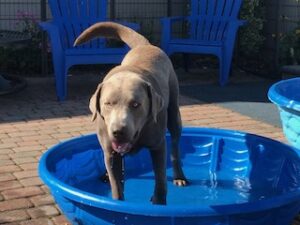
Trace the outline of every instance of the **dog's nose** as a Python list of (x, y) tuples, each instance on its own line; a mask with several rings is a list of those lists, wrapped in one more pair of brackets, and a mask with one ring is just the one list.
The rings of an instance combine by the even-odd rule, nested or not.
[(124, 129), (117, 129), (119, 130), (115, 130), (112, 132), (114, 137), (118, 139), (125, 137), (124, 136)]

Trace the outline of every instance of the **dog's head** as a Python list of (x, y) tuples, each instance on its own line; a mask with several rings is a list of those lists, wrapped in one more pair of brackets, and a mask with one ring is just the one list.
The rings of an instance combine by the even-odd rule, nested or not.
[(163, 100), (156, 92), (153, 88), (150, 83), (146, 82), (133, 73), (127, 72), (114, 75), (100, 84), (90, 101), (90, 108), (93, 114), (93, 120), (95, 120), (97, 116), (100, 116), (104, 121), (110, 141), (112, 149), (120, 154), (124, 154), (130, 151), (132, 147), (137, 140), (141, 131), (146, 123), (150, 120), (155, 123), (157, 122), (157, 116), (163, 107)]

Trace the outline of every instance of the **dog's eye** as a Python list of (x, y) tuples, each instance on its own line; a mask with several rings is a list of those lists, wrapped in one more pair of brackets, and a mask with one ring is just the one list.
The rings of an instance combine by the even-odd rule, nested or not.
[(104, 105), (110, 107), (114, 104), (111, 102), (105, 102)]
[(140, 103), (136, 102), (132, 102), (131, 105), (131, 107), (136, 109), (137, 108), (140, 106)]

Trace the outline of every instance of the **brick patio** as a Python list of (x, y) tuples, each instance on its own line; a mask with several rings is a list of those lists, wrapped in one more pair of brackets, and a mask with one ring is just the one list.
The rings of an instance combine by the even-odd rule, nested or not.
[[(99, 79), (95, 76), (89, 76), (89, 81), (81, 82), (70, 80), (68, 101), (62, 103), (56, 102), (53, 79), (44, 78), (30, 79), (28, 86), (25, 90), (15, 94), (0, 97), (0, 224), (18, 224), (22, 225), (33, 224), (50, 225), (54, 224), (59, 225), (68, 223), (55, 204), (46, 187), (38, 177), (37, 167), (40, 156), (49, 147), (62, 140), (84, 134), (94, 132), (94, 126), (90, 121), (90, 113), (88, 109), (88, 100), (95, 88)], [(180, 99), (182, 117), (184, 125), (211, 127), (240, 130), (265, 136), (281, 141), (285, 141), (281, 129), (240, 114), (213, 104), (204, 103), (182, 95)]]

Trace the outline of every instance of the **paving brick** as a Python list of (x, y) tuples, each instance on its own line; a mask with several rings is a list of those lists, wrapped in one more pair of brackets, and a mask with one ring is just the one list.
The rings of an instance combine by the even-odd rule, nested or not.
[(0, 202), (0, 212), (7, 211), (9, 211), (19, 209), (24, 209), (28, 208), (33, 207), (33, 204), (26, 198), (23, 198), (19, 199), (14, 199)]
[(21, 138), (29, 136), (33, 136), (37, 135), (37, 132), (35, 131), (18, 131), (16, 132), (10, 132), (8, 133), (10, 137), (14, 137), (12, 138), (19, 137), (23, 137)]
[(51, 205), (45, 205), (43, 206), (37, 207), (30, 209), (27, 210), (28, 214), (32, 217), (30, 218), (36, 218), (43, 217), (48, 216), (46, 217), (52, 216), (56, 216), (60, 214), (58, 210), (55, 206)]
[(1, 149), (0, 150), (0, 155), (6, 155), (14, 152), (12, 149), (8, 148), (3, 148)]
[(69, 133), (57, 133), (52, 135), (50, 136), (53, 136), (55, 139), (62, 140), (68, 139), (72, 137)]
[(53, 197), (49, 194), (45, 194), (47, 195), (41, 195), (35, 196), (30, 198), (31, 202), (36, 206), (40, 206), (45, 205), (54, 204), (54, 202)]
[(31, 177), (37, 177), (38, 175), (38, 174), (37, 170), (28, 170), (26, 171), (21, 171), (13, 173), (13, 175), (19, 179), (21, 179)]
[(39, 145), (38, 141), (24, 141), (23, 138), (20, 142), (19, 140), (17, 144), (20, 146), (38, 146)]
[(56, 127), (52, 129), (47, 128), (49, 129), (43, 129), (38, 131), (38, 134), (45, 135), (49, 135), (54, 134), (58, 132)]
[(0, 174), (3, 173), (14, 172), (22, 170), (16, 165), (8, 165), (6, 166), (0, 166)]
[(4, 173), (0, 174), (0, 182), (14, 180), (16, 179), (15, 176), (14, 176), (10, 173)]
[(53, 138), (49, 135), (43, 134), (45, 135), (37, 135), (25, 137), (22, 137), (23, 141), (36, 141), (40, 142), (42, 140), (46, 140), (51, 139)]
[(6, 154), (0, 154), (0, 160), (6, 160), (11, 158)]
[(19, 164), (19, 168), (20, 167), (24, 170), (37, 170), (38, 166), (38, 163), (22, 163), (24, 164)]
[(10, 165), (14, 165), (15, 164), (12, 160), (8, 159), (0, 159), (0, 165), (3, 166)]
[(8, 211), (0, 212), (0, 224), (2, 223), (6, 223), (20, 221), (30, 219), (30, 217), (26, 212), (26, 211), (22, 209), (23, 210), (18, 210)]
[(10, 126), (6, 128), (5, 127), (0, 129), (0, 132), (3, 133), (7, 134), (9, 137), (8, 133), (13, 132), (18, 132), (18, 129), (17, 129), (12, 126)]
[(17, 147), (17, 144), (15, 142), (11, 142), (9, 143), (1, 143), (0, 146), (0, 152), (1, 150), (1, 149), (5, 149), (10, 148)]
[(50, 192), (49, 188), (45, 185), (43, 185), (40, 187), (45, 193), (49, 194), (47, 193), (51, 193)]
[(9, 138), (8, 134), (4, 133), (1, 133), (0, 131), (0, 138), (1, 140), (7, 138)]
[(14, 158), (13, 160), (16, 164), (27, 163), (33, 163), (39, 161), (34, 157), (25, 157), (21, 158)]
[(37, 146), (20, 146), (12, 148), (14, 152), (18, 153), (21, 152), (27, 152), (36, 151), (43, 150), (44, 147), (40, 145), (35, 145)]
[(26, 221), (21, 222), (20, 225), (52, 225), (54, 224), (50, 219), (46, 218), (37, 218), (39, 219), (34, 219)]
[(71, 224), (66, 218), (64, 215), (60, 215), (60, 216), (53, 217), (53, 219), (52, 219), (55, 224), (56, 225), (71, 225)]
[(39, 186), (43, 184), (43, 183), (39, 177), (31, 177), (27, 178), (19, 180), (22, 185), (26, 187), (29, 186)]
[(2, 191), (2, 195), (3, 195), (5, 199), (10, 200), (8, 199), (13, 199), (27, 197), (43, 194), (45, 194), (44, 193), (40, 187), (34, 186), (29, 186), (31, 187), (27, 187), (15, 189)]
[(18, 188), (22, 187), (22, 186), (19, 181), (15, 180), (11, 180), (9, 181), (4, 181), (0, 182), (0, 191), (8, 190), (16, 188)]
[(47, 150), (51, 147), (57, 144), (58, 144), (59, 141), (55, 139), (52, 140), (48, 142), (44, 142), (43, 145), (45, 146), (45, 150)]
[(23, 139), (17, 137), (13, 137), (15, 138), (10, 137), (8, 138), (1, 139), (2, 143), (8, 144), (12, 143), (14, 146), (15, 142), (16, 144), (21, 140)]
[(31, 157), (35, 157), (41, 155), (41, 154), (40, 150), (35, 150), (37, 151), (30, 151), (22, 152), (18, 152), (13, 154), (9, 154), (10, 157), (14, 159), (17, 158)]
[(18, 222), (12, 222), (10, 223), (4, 223), (0, 225), (20, 225), (20, 223)]
[(25, 122), (27, 123), (19, 124), (14, 125), (15, 128), (23, 132), (26, 131), (26, 132), (29, 131), (36, 131), (40, 130), (39, 124), (35, 124), (31, 122)]

